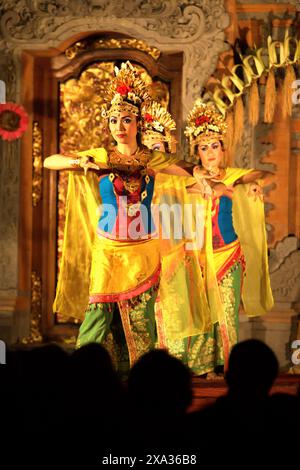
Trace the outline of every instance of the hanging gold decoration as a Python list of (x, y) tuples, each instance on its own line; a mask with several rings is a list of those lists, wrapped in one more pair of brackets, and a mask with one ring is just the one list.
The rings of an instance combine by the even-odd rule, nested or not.
[(235, 145), (241, 141), (243, 135), (244, 127), (244, 107), (242, 97), (240, 96), (236, 101), (234, 109), (234, 145)]
[(233, 151), (234, 143), (234, 117), (233, 112), (231, 109), (227, 114), (226, 119), (227, 129), (227, 133), (225, 139), (225, 146), (229, 154)]
[(253, 80), (253, 81), (250, 87), (249, 98), (249, 120), (250, 124), (254, 126), (258, 123), (259, 117), (259, 105), (260, 107), (259, 94), (257, 80)]
[[(276, 95), (275, 71), (279, 68), (283, 68), (287, 67), (285, 89), (285, 111), (289, 116), (291, 112), (291, 93), (290, 84), (297, 78), (293, 73), (293, 64), (300, 63), (300, 40), (288, 35), (287, 29), (283, 41), (273, 40), (269, 35), (266, 47), (254, 49), (253, 53), (246, 56), (240, 55), (242, 63), (234, 65), (230, 71), (225, 74), (215, 86), (212, 93), (212, 98), (220, 112), (225, 116), (228, 110), (232, 108), (240, 96), (245, 93), (246, 89), (250, 87), (250, 91), (252, 104), (249, 111), (250, 122), (254, 124), (257, 119), (256, 103), (259, 98), (256, 91), (254, 82), (256, 81), (264, 74), (268, 74), (266, 90), (265, 122), (272, 122), (274, 115), (276, 102), (272, 101)], [(238, 68), (243, 72), (237, 75)]]
[(287, 116), (285, 115), (291, 116), (292, 112), (292, 89), (293, 83), (296, 79), (296, 76), (294, 68), (292, 64), (288, 64), (285, 70), (285, 76), (283, 84), (283, 109), (282, 107), (283, 116)]
[(272, 68), (269, 72), (267, 81), (266, 85), (265, 94), (264, 117), (264, 122), (267, 123), (272, 123), (274, 119), (277, 97), (275, 78), (274, 68)]

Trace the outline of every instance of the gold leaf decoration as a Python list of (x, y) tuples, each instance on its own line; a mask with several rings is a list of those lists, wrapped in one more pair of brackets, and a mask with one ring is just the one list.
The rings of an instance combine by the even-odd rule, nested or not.
[(32, 175), (33, 173), (32, 182), (32, 201), (33, 207), (36, 207), (41, 199), (42, 195), (42, 177), (43, 173), (42, 152), (42, 133), (38, 122), (35, 121), (33, 124), (33, 170)]
[(102, 38), (91, 41), (85, 40), (76, 42), (76, 43), (66, 49), (65, 53), (66, 57), (70, 60), (74, 59), (80, 53), (92, 50), (107, 49), (126, 49), (139, 50), (146, 53), (151, 56), (154, 60), (158, 60), (160, 56), (161, 52), (157, 48), (149, 46), (145, 41), (132, 38)]

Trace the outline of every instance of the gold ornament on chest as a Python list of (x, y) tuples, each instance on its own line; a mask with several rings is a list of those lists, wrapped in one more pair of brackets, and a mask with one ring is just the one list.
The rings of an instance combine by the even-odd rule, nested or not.
[(141, 189), (141, 182), (142, 184), (141, 178), (137, 178), (131, 177), (127, 180), (123, 178), (122, 179), (124, 186), (124, 187), (130, 194), (134, 193), (139, 189)]
[(150, 181), (150, 177), (147, 173), (147, 165), (151, 156), (150, 150), (145, 147), (136, 149), (138, 150), (132, 155), (129, 156), (121, 154), (115, 147), (110, 153), (108, 157), (108, 161), (109, 167), (113, 170), (109, 177), (112, 183), (117, 176), (122, 181), (125, 191), (130, 194), (134, 194), (138, 191), (141, 192), (143, 179), (145, 176), (146, 189), (141, 193), (139, 202), (126, 204), (126, 210), (129, 217), (134, 217), (141, 209), (141, 203), (147, 196), (147, 187)]
[(151, 154), (150, 150), (145, 147), (139, 148), (139, 146), (134, 154), (128, 156), (121, 153), (115, 148), (109, 153), (108, 158), (108, 164), (110, 168), (114, 169), (121, 170), (131, 173), (135, 172), (138, 170), (145, 170), (150, 159)]
[(207, 172), (208, 175), (212, 177), (213, 180), (222, 180), (225, 176), (226, 173), (224, 169), (219, 167), (204, 167)]

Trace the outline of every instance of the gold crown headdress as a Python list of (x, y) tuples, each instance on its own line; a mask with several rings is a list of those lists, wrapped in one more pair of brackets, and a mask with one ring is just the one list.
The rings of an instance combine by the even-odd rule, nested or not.
[(127, 62), (121, 64), (121, 68), (115, 67), (115, 76), (110, 83), (106, 92), (105, 99), (106, 103), (102, 109), (102, 117), (107, 118), (114, 113), (119, 113), (123, 111), (126, 111), (133, 115), (138, 116), (140, 112), (140, 107), (143, 102), (151, 99), (148, 89), (149, 87), (140, 77), (138, 72), (128, 60)]
[(159, 103), (155, 101), (143, 104), (141, 111), (142, 121), (142, 143), (147, 146), (151, 147), (152, 144), (156, 142), (167, 142), (169, 151), (171, 151), (171, 145), (176, 142), (175, 137), (170, 133), (176, 130), (176, 124), (170, 113)]
[(189, 139), (192, 155), (195, 147), (203, 138), (215, 138), (224, 141), (227, 128), (227, 125), (221, 113), (217, 110), (212, 102), (204, 102), (200, 99), (197, 99), (192, 110), (189, 114), (187, 120), (187, 125), (184, 132)]

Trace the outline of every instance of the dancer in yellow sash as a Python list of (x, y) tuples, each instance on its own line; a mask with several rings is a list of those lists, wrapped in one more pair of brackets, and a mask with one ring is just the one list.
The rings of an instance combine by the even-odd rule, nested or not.
[[(224, 146), (226, 124), (221, 114), (217, 112), (212, 103), (204, 103), (199, 99), (188, 117), (188, 121), (185, 133), (188, 137), (192, 153), (199, 157), (199, 164), (194, 167), (193, 173), (201, 189), (189, 189), (192, 202), (202, 205), (205, 219), (202, 248), (190, 249), (187, 255), (194, 266), (200, 264), (210, 311), (212, 327), (209, 333), (192, 335), (187, 338), (172, 339), (164, 329), (160, 328), (159, 346), (168, 348), (170, 352), (187, 364), (195, 374), (215, 378), (226, 366), (231, 348), (238, 340), (238, 314), (241, 297), (246, 315), (255, 316), (262, 315), (273, 306), (273, 301), (268, 272), (267, 248), (262, 191), (259, 182), (269, 173), (260, 170), (231, 168), (226, 165)], [(167, 264), (165, 259), (165, 274), (162, 278), (160, 289), (164, 289), (164, 277), (169, 277), (171, 268)], [(191, 294), (191, 302), (195, 302), (194, 286), (187, 284)], [(173, 297), (173, 304), (176, 304), (176, 293)], [(164, 318), (164, 308), (160, 313)], [(201, 316), (202, 312), (198, 310), (197, 315)], [(177, 290), (174, 283), (173, 292)]]

